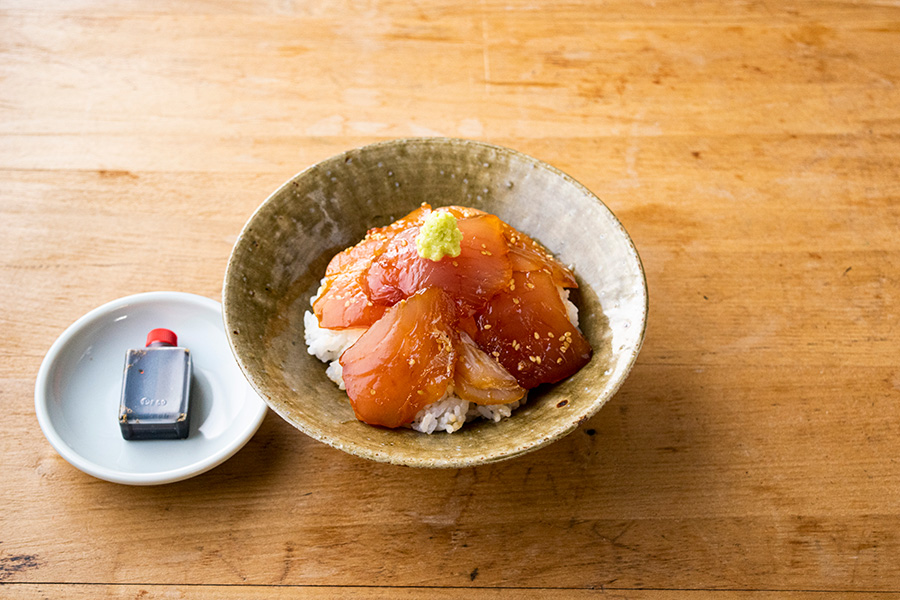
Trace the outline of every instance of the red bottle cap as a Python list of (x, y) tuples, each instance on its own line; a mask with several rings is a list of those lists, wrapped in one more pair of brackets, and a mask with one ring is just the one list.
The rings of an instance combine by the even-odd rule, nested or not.
[(154, 342), (160, 343), (169, 346), (177, 346), (177, 335), (170, 330), (162, 328), (151, 330), (149, 333), (146, 340), (146, 346), (150, 346)]

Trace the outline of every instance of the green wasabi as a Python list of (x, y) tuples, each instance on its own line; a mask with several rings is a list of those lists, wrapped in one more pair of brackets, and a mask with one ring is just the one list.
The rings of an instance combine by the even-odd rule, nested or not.
[(418, 255), (422, 257), (436, 262), (441, 260), (444, 256), (457, 257), (461, 252), (461, 242), (463, 235), (457, 224), (457, 220), (450, 212), (436, 211), (428, 215), (415, 240)]

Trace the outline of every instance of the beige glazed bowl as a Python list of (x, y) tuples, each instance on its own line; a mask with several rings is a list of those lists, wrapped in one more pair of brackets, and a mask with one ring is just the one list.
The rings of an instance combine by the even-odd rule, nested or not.
[[(566, 174), (535, 159), (506, 148), (464, 140), (440, 138), (400, 139), (367, 146), (332, 157), (299, 173), (270, 196), (246, 224), (235, 245), (224, 277), (223, 308), (226, 331), (237, 361), (253, 387), (274, 411), (305, 434), (343, 451), (372, 460), (416, 467), (468, 467), (514, 457), (560, 439), (597, 412), (619, 388), (636, 360), (644, 335), (648, 303), (646, 283), (638, 254), (620, 222), (598, 198)], [(303, 317), (333, 254), (359, 241), (369, 228), (386, 225), (419, 206), (424, 201), (435, 207), (453, 204), (472, 206), (492, 213), (541, 242), (564, 263), (573, 266), (581, 287), (571, 295), (580, 310), (580, 327), (595, 349), (591, 363), (565, 381), (530, 391), (528, 403), (502, 422), (472, 421), (454, 434), (438, 433), (427, 435), (407, 429), (392, 430), (369, 426), (356, 420), (347, 398), (325, 375), (325, 365), (305, 351)]]

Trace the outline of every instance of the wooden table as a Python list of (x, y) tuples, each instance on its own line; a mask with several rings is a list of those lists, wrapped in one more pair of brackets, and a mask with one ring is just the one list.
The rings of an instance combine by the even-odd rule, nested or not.
[[(895, 2), (535, 2), (275, 1), (122, 2), (5, 0), (0, 5), (0, 332), (0, 596), (7, 598), (520, 598), (745, 599), (900, 598), (900, 6)], [(226, 259), (243, 223), (267, 195), (291, 175), (325, 157), (368, 142), (421, 134), (473, 138), (516, 148), (565, 170), (604, 199), (632, 235), (647, 269), (651, 306), (645, 349), (624, 388), (597, 416), (560, 442), (518, 459), (481, 468), (423, 471), (366, 462), (313, 441), (270, 412), (256, 436), (234, 458), (204, 475), (176, 484), (140, 489), (99, 481), (71, 467), (46, 443), (34, 415), (33, 387), (41, 359), (55, 338), (81, 314), (114, 298), (150, 290), (177, 290), (219, 299)]]

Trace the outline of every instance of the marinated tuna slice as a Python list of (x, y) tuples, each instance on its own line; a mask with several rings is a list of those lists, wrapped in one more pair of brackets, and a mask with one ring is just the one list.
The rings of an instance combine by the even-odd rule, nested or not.
[(472, 340), (477, 334), (478, 327), (474, 316), (463, 316), (458, 321), (456, 327), (457, 331), (468, 336)]
[(417, 213), (423, 209), (418, 209), (405, 218), (388, 226), (369, 230), (365, 238), (357, 244), (335, 255), (329, 263), (326, 272), (325, 282), (313, 307), (316, 316), (321, 327), (339, 329), (369, 326), (383, 315), (387, 307), (375, 304), (368, 296), (364, 284), (365, 276), (374, 259), (381, 254), (389, 241), (406, 226), (399, 224), (409, 218), (418, 219)]
[(314, 312), (321, 327), (332, 329), (340, 329), (369, 326), (383, 315), (389, 304), (377, 304), (369, 297), (365, 283), (365, 277), (374, 260), (382, 253), (390, 240), (397, 234), (414, 225), (422, 223), (431, 210), (430, 205), (424, 204), (402, 218), (384, 227), (370, 229), (364, 239), (357, 244), (335, 255), (328, 264), (324, 284), (314, 305)]
[(528, 236), (505, 224), (504, 225), (504, 234), (509, 246), (509, 257), (513, 271), (530, 272), (544, 269), (548, 271), (557, 285), (566, 288), (577, 288), (578, 286), (573, 273), (563, 265), (540, 244)]
[(493, 358), (477, 347), (468, 335), (461, 333), (456, 345), (457, 357), (454, 375), (454, 394), (464, 400), (482, 405), (507, 404), (521, 399), (527, 391), (517, 384), (516, 379)]
[(388, 309), (340, 358), (343, 371), (343, 380), (357, 418), (369, 424), (394, 428), (410, 423), (421, 408), (438, 400), (443, 396), (452, 380), (456, 354), (454, 347), (456, 310), (452, 299), (439, 288), (428, 288)]
[(313, 310), (319, 322), (320, 327), (331, 329), (342, 329), (360, 327), (368, 327), (382, 317), (388, 307), (383, 305), (373, 303), (368, 297), (361, 284), (362, 273), (349, 272), (338, 274), (327, 279), (318, 297), (313, 305)]
[(373, 302), (389, 305), (428, 287), (438, 287), (450, 294), (461, 308), (463, 314), (471, 314), (477, 310), (507, 282), (511, 274), (507, 244), (503, 236), (503, 223), (493, 215), (482, 214), (460, 219), (457, 224), (463, 235), (460, 255), (455, 257), (446, 256), (436, 262), (418, 255), (415, 243), (419, 230), (418, 226), (411, 227), (393, 237), (369, 268), (365, 283), (369, 296)]
[(568, 318), (566, 308), (559, 294), (558, 287), (550, 274), (543, 270), (523, 272), (515, 272), (509, 285), (490, 300), (482, 313), (477, 316), (479, 329), (475, 342), (486, 352), (496, 357), (500, 364), (516, 379), (520, 386), (529, 389), (544, 383), (555, 383), (575, 373), (590, 360), (592, 353), (589, 343)]
[(458, 219), (469, 218), (477, 216), (481, 216), (490, 214), (478, 209), (456, 205), (452, 205), (442, 208), (450, 212)]
[(382, 249), (393, 234), (389, 234), (378, 230), (370, 230), (362, 241), (335, 255), (330, 261), (326, 270), (326, 278), (335, 276), (342, 273), (363, 272), (368, 268), (375, 256), (381, 253)]

